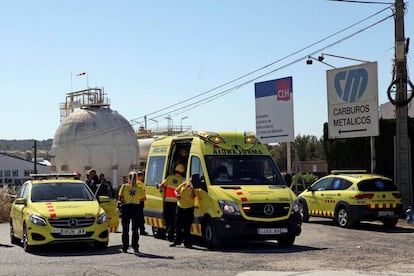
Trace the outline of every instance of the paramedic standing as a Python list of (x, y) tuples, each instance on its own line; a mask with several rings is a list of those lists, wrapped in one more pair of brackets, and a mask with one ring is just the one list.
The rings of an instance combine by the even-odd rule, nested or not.
[(166, 230), (168, 237), (169, 242), (173, 242), (175, 238), (175, 220), (177, 204), (177, 199), (175, 193), (176, 187), (183, 182), (183, 175), (185, 170), (183, 164), (179, 164), (175, 166), (174, 174), (170, 175), (164, 180), (160, 186), (160, 190), (163, 194), (163, 217), (165, 221), (166, 226)]
[(128, 183), (123, 184), (120, 188), (118, 196), (123, 205), (122, 206), (121, 223), (122, 221), (122, 252), (127, 253), (129, 246), (129, 230), (130, 222), (132, 222), (132, 241), (131, 246), (135, 253), (139, 253), (139, 232), (138, 232), (143, 211), (142, 207), (141, 202), (146, 200), (145, 191), (138, 185), (137, 180), (137, 173), (133, 171), (129, 173), (128, 178)]
[[(138, 171), (137, 178), (137, 182), (140, 187), (145, 191), (144, 176), (144, 172), (142, 171)], [(144, 213), (142, 210), (141, 214), (140, 227), (139, 225), (140, 231), (140, 235), (148, 235), (148, 232), (145, 231), (145, 226)], [(140, 204), (143, 211), (144, 208), (144, 201), (141, 201)]]
[(194, 202), (195, 194), (194, 189), (191, 182), (184, 182), (179, 185), (176, 189), (177, 204), (176, 221), (176, 236), (174, 242), (169, 247), (174, 247), (184, 242), (184, 246), (187, 248), (192, 248), (191, 233), (191, 226), (193, 222), (194, 218)]

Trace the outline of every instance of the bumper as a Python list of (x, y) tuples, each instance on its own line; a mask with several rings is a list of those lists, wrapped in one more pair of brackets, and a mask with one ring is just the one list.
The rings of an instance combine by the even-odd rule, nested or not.
[[(28, 241), (30, 245), (41, 245), (61, 243), (93, 243), (97, 242), (102, 243), (109, 241), (109, 233), (106, 222), (105, 224), (96, 224), (92, 226), (84, 228), (84, 233), (80, 234), (73, 233), (64, 235), (56, 231), (53, 234), (53, 229), (50, 225), (42, 226), (32, 224), (28, 224)], [(78, 230), (78, 228), (70, 229), (71, 230)]]
[(353, 217), (359, 221), (364, 220), (372, 221), (377, 220), (383, 220), (389, 218), (402, 218), (404, 213), (403, 212), (402, 205), (401, 205), (396, 208), (380, 208), (376, 209), (368, 208), (367, 206), (363, 206), (357, 205), (359, 206), (350, 206), (350, 210)]
[(301, 226), (302, 220), (300, 214), (292, 214), (287, 220), (271, 222), (248, 221), (238, 216), (224, 216), (220, 218), (214, 218), (213, 222), (218, 238), (225, 240), (237, 239), (256, 240), (268, 240), (277, 239), (284, 236), (298, 236), (301, 232)]

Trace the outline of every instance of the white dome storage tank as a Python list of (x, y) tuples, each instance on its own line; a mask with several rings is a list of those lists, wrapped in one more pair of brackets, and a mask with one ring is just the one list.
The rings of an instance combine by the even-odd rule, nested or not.
[(63, 120), (55, 133), (51, 150), (50, 152), (52, 164), (52, 170), (59, 172), (71, 172), (80, 171), (83, 180), (87, 171), (92, 168), (96, 170), (97, 174), (104, 173), (107, 180), (112, 182), (113, 187), (118, 187), (124, 182), (129, 171), (138, 169), (137, 158), (139, 154), (138, 145), (136, 135), (134, 130), (130, 123), (116, 111), (111, 110), (108, 105), (88, 105), (87, 107), (79, 110), (72, 113)]

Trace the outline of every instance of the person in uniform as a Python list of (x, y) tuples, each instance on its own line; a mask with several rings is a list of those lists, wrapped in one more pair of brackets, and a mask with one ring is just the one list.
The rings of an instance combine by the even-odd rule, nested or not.
[(169, 247), (174, 247), (181, 244), (183, 241), (185, 247), (190, 248), (192, 247), (191, 234), (191, 226), (193, 222), (194, 218), (194, 202), (195, 194), (194, 189), (191, 183), (192, 182), (184, 183), (179, 184), (176, 190), (177, 205), (176, 218), (176, 236), (174, 242)]
[(175, 238), (175, 222), (177, 203), (177, 199), (175, 194), (175, 190), (177, 186), (183, 182), (183, 176), (185, 169), (183, 164), (179, 164), (175, 166), (174, 174), (168, 176), (162, 183), (159, 187), (160, 190), (163, 194), (163, 217), (165, 221), (167, 237), (169, 241), (173, 242)]
[(139, 232), (138, 232), (140, 225), (143, 211), (141, 203), (146, 200), (145, 192), (142, 188), (137, 182), (137, 173), (134, 171), (129, 173), (128, 178), (128, 183), (123, 184), (120, 188), (118, 195), (118, 198), (122, 205), (121, 217), (122, 229), (122, 252), (127, 253), (129, 246), (129, 234), (130, 224), (132, 221), (132, 239), (131, 246), (135, 253), (139, 253)]

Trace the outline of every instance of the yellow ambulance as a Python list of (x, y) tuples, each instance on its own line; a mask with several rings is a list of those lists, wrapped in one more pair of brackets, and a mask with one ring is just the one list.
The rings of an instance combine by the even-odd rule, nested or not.
[(147, 161), (145, 179), (147, 198), (144, 211), (146, 224), (151, 225), (154, 237), (163, 237), (165, 233), (165, 225), (162, 217), (163, 199), (158, 186), (168, 175), (172, 174), (177, 164), (183, 164), (185, 168), (185, 181), (191, 181), (196, 191), (194, 218), (191, 231), (193, 235), (201, 236), (208, 248), (218, 248), (223, 241), (236, 240), (277, 240), (280, 246), (291, 246), (301, 231), (301, 216), (296, 195), (292, 191), (286, 184), (277, 166), (264, 145), (252, 133), (214, 132), (190, 132), (176, 136), (168, 136), (156, 138), (151, 145)]

